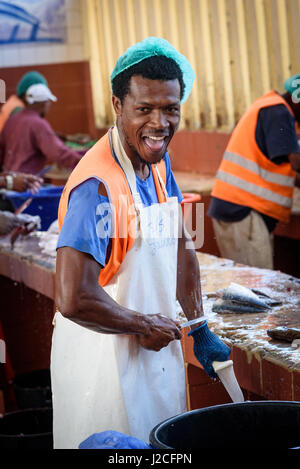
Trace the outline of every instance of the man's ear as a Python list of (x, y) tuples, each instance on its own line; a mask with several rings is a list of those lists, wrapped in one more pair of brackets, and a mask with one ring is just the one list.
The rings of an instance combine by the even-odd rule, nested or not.
[(122, 107), (121, 100), (117, 97), (114, 95), (112, 95), (112, 101), (113, 107), (117, 116), (120, 116), (122, 113)]

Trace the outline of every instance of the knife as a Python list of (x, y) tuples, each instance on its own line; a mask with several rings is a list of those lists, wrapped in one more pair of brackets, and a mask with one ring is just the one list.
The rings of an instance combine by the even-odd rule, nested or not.
[(205, 319), (202, 315), (202, 317), (199, 317), (195, 319), (191, 320), (181, 324), (180, 327), (182, 329), (205, 321)]

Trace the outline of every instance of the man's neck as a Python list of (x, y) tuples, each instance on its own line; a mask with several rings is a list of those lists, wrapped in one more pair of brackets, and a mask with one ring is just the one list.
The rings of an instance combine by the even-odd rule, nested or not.
[(40, 107), (35, 104), (27, 104), (25, 108), (26, 109), (29, 111), (31, 111), (37, 114), (42, 118), (46, 117), (43, 111)]
[(135, 173), (140, 179), (145, 180), (149, 177), (150, 173), (150, 165), (146, 162), (140, 158), (140, 157), (134, 149), (130, 147), (124, 136), (124, 134), (120, 128), (119, 124), (117, 122), (117, 126), (119, 135), (123, 148), (124, 149), (127, 156), (130, 160), (132, 164)]

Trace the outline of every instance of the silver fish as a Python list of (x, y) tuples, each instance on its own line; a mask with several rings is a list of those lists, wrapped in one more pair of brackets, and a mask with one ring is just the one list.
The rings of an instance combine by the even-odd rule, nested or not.
[(255, 293), (249, 288), (239, 284), (232, 282), (226, 289), (222, 290), (220, 297), (224, 300), (228, 300), (229, 301), (247, 305), (252, 305), (262, 309), (270, 309), (270, 307)]
[(218, 299), (214, 303), (212, 307), (212, 311), (221, 314), (229, 314), (236, 313), (240, 314), (255, 313), (262, 313), (266, 311), (266, 307), (265, 309), (263, 309), (254, 305), (235, 302), (231, 302), (227, 300)]
[(227, 288), (217, 291), (216, 294), (219, 298), (218, 300), (214, 302), (212, 309), (214, 312), (223, 313), (252, 313), (263, 312), (271, 307), (260, 297), (254, 292), (250, 289), (244, 286), (232, 282)]
[(253, 289), (254, 288), (250, 289), (265, 303), (269, 306), (271, 307), (274, 306), (282, 305), (282, 302), (278, 300), (275, 300), (265, 293), (260, 291), (261, 290)]

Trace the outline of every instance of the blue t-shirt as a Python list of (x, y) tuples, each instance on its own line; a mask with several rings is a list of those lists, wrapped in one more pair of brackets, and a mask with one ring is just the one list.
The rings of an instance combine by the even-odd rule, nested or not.
[[(91, 178), (78, 186), (71, 192), (69, 200), (68, 208), (58, 240), (57, 248), (68, 246), (91, 255), (102, 267), (107, 263), (109, 258), (111, 245), (110, 240), (112, 215), (108, 197), (98, 194), (99, 181), (95, 178)], [(150, 176), (144, 181), (137, 176), (136, 177), (137, 188), (144, 206), (149, 206), (158, 202), (152, 171), (150, 169)], [(171, 170), (169, 155), (166, 153), (164, 157), (166, 168), (166, 189), (169, 197), (177, 197), (179, 204), (183, 198)]]
[[(263, 108), (259, 111), (255, 133), (256, 142), (259, 148), (264, 155), (275, 164), (280, 164), (284, 162), (288, 162), (288, 154), (296, 152), (300, 152), (297, 135), (295, 131), (295, 119), (284, 104), (277, 105)], [(251, 208), (212, 197), (207, 214), (211, 217), (227, 222), (235, 222), (243, 220), (250, 212)], [(275, 228), (277, 220), (264, 214), (261, 214), (266, 224), (269, 231), (272, 232)]]

